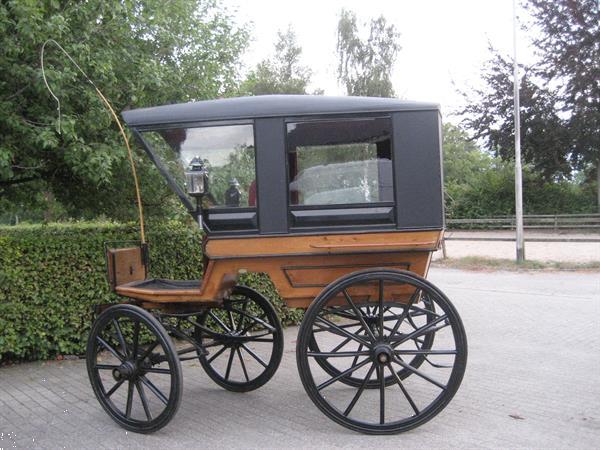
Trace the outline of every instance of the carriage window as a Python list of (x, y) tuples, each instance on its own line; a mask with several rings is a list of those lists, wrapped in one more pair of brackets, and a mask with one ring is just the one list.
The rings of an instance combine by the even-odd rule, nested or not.
[(388, 118), (376, 118), (372, 119), (292, 123), (287, 124), (287, 137), (290, 205), (298, 205), (369, 204), (393, 201), (393, 183), (391, 157), (391, 124)]
[(170, 173), (185, 191), (184, 172), (194, 158), (201, 160), (208, 173), (208, 189), (204, 197), (204, 206), (209, 208), (216, 207), (256, 207), (255, 156), (253, 125), (228, 125), (219, 126), (168, 129), (144, 133), (144, 138), (167, 167)]

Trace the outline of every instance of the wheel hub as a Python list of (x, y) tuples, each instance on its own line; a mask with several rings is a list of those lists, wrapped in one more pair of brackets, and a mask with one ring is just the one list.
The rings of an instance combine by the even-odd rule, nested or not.
[(113, 377), (116, 381), (127, 380), (133, 378), (137, 371), (137, 366), (134, 362), (130, 361), (125, 361), (117, 368), (113, 369), (112, 373)]
[(373, 352), (373, 359), (377, 362), (382, 365), (386, 365), (391, 362), (393, 353), (390, 345), (386, 344), (379, 344), (374, 347)]

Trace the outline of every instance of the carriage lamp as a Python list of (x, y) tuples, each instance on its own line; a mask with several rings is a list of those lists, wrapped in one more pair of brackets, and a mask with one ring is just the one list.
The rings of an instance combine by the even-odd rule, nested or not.
[(185, 173), (187, 191), (189, 195), (197, 198), (202, 196), (207, 191), (207, 186), (208, 172), (203, 161), (199, 157), (195, 156), (191, 161)]

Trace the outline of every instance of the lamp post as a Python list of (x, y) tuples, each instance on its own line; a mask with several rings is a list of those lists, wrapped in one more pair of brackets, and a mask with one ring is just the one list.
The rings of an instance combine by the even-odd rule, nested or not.
[(522, 263), (525, 259), (525, 254), (523, 225), (522, 183), (521, 149), (520, 142), (520, 114), (519, 91), (519, 77), (517, 57), (517, 31), (518, 23), (516, 11), (517, 7), (516, 0), (513, 0), (513, 33), (514, 55), (514, 66), (513, 71), (514, 83), (514, 125), (515, 147), (515, 202), (516, 224), (516, 253), (517, 263)]

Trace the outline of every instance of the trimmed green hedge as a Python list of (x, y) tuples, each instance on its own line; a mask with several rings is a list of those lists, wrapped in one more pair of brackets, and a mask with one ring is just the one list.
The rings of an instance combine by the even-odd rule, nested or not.
[[(12, 359), (45, 359), (61, 354), (82, 354), (85, 350), (85, 342), (91, 325), (93, 305), (118, 301), (118, 297), (110, 292), (107, 284), (103, 243), (112, 240), (138, 240), (138, 228), (131, 224), (95, 223), (75, 223), (73, 224), (27, 225), (12, 227), (0, 227), (0, 361)], [(150, 276), (177, 279), (194, 279), (201, 276), (202, 259), (201, 250), (201, 235), (197, 230), (178, 222), (149, 224), (147, 238), (150, 248)], [(302, 312), (286, 308), (268, 277), (258, 274), (247, 274), (240, 281), (257, 289), (273, 301), (284, 323), (298, 322)]]

